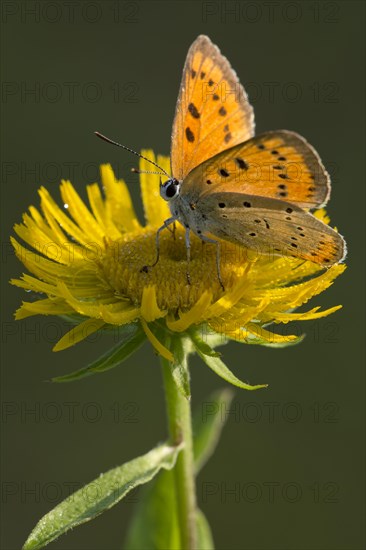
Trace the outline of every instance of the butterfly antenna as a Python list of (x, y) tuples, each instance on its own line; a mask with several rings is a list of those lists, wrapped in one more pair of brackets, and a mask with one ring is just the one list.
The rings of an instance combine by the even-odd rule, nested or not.
[(152, 164), (161, 170), (161, 172), (169, 178), (171, 177), (163, 168), (158, 165), (158, 164), (137, 152), (128, 147), (110, 139), (99, 132), (95, 130), (95, 135), (106, 142), (122, 148), (145, 160), (151, 164)]
[(136, 168), (131, 168), (131, 172), (138, 174), (145, 174), (162, 175), (166, 175), (161, 172), (149, 171), (142, 171)]

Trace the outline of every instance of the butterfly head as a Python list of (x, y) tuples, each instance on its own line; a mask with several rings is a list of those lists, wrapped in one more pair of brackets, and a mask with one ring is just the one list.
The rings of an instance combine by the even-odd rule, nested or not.
[(178, 197), (180, 191), (181, 183), (180, 181), (175, 178), (171, 178), (164, 182), (165, 183), (160, 183), (160, 194), (161, 196), (164, 200), (169, 201)]

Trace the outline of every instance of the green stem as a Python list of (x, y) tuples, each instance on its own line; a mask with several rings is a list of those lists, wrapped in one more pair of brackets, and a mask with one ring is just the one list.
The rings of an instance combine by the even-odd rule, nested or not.
[[(167, 408), (168, 424), (171, 443), (175, 445), (184, 442), (184, 446), (178, 457), (174, 470), (179, 522), (181, 539), (181, 550), (196, 550), (197, 546), (196, 525), (196, 499), (194, 465), (192, 431), (191, 408), (190, 401), (180, 392), (172, 375), (172, 365), (168, 360), (161, 358)], [(188, 370), (187, 357), (186, 352), (183, 357), (181, 365)], [(174, 345), (174, 339), (171, 346), (166, 340), (165, 344), (172, 349)], [(181, 344), (184, 350), (184, 341)]]

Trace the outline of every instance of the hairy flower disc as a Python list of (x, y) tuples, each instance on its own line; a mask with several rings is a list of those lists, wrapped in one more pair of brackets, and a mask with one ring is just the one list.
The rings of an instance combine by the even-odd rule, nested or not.
[[(103, 261), (99, 264), (102, 276), (118, 294), (128, 297), (133, 304), (137, 305), (141, 303), (143, 291), (146, 286), (153, 285), (156, 289), (157, 304), (159, 308), (168, 310), (183, 309), (190, 309), (197, 301), (205, 290), (210, 289), (215, 302), (222, 294), (222, 289), (218, 279), (216, 263), (216, 247), (211, 244), (206, 244), (193, 235), (191, 239), (191, 260), (189, 264), (190, 284), (187, 279), (187, 263), (183, 229), (179, 225), (173, 233), (167, 229), (161, 233), (160, 242), (160, 257), (156, 265), (152, 266), (156, 259), (156, 228), (142, 230), (136, 235), (128, 235), (117, 241), (107, 241)], [(244, 274), (246, 267), (245, 250), (228, 243), (223, 243), (221, 248), (222, 266), (222, 276), (226, 290), (231, 289)]]

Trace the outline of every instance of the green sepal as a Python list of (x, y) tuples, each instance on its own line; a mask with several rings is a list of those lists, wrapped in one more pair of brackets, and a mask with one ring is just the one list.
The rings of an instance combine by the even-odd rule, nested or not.
[(168, 470), (174, 467), (178, 454), (182, 447), (178, 446), (174, 447), (167, 444), (162, 444), (147, 453), (101, 475), (96, 479), (71, 495), (40, 520), (25, 543), (23, 550), (40, 549), (69, 530), (79, 525), (87, 522), (109, 509), (125, 497), (132, 489), (153, 479), (162, 468)]
[(87, 366), (83, 368), (68, 374), (52, 378), (51, 381), (56, 382), (68, 382), (76, 380), (114, 368), (124, 361), (142, 345), (146, 338), (146, 336), (140, 324), (130, 324), (122, 328), (122, 340), (115, 346), (109, 350), (99, 358)]
[(251, 385), (242, 381), (235, 376), (220, 358), (212, 356), (207, 354), (206, 348), (207, 344), (201, 340), (199, 336), (196, 333), (193, 340), (192, 338), (193, 343), (198, 354), (208, 367), (212, 369), (215, 373), (226, 381), (237, 387), (248, 390), (255, 390), (267, 387), (269, 386), (267, 384)]
[(194, 329), (190, 329), (188, 332), (190, 337), (195, 345), (195, 344), (199, 345), (202, 352), (206, 355), (210, 357), (220, 357), (221, 353), (220, 352), (216, 352), (211, 346), (200, 337), (198, 331)]

